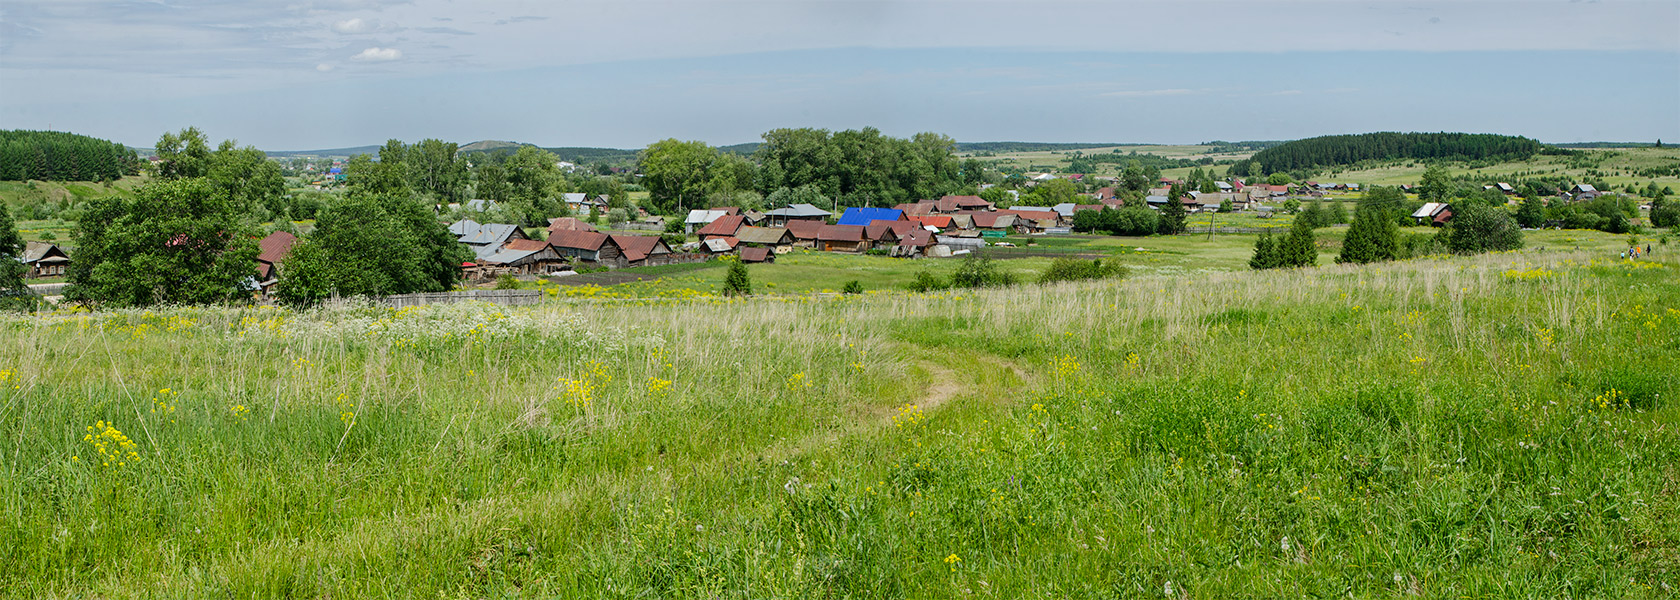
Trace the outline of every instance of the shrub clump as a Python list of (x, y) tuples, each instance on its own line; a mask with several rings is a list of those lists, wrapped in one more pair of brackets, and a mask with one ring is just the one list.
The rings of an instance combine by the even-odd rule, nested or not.
[(951, 287), (966, 288), (995, 287), (1005, 287), (1016, 284), (1014, 275), (1001, 270), (992, 259), (970, 254), (951, 276)]
[(726, 296), (746, 296), (752, 293), (749, 274), (744, 264), (736, 261), (731, 264), (725, 279), (722, 293)]
[(1056, 258), (1039, 277), (1040, 284), (1059, 282), (1092, 280), (1123, 277), (1128, 273), (1128, 269), (1118, 262), (1110, 261), (1106, 264), (1101, 260), (1084, 260), (1072, 258)]

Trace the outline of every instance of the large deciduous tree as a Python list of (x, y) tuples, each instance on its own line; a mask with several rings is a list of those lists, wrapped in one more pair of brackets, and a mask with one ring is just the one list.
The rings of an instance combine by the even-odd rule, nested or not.
[(211, 152), (206, 136), (196, 127), (189, 127), (177, 133), (169, 132), (164, 133), (156, 144), (155, 151), (160, 160), (157, 165), (157, 174), (163, 179), (173, 179), (199, 177), (205, 176), (209, 172)]
[(448, 291), (459, 278), (459, 265), (472, 256), (420, 203), (410, 198), (368, 194), (353, 194), (321, 210), (315, 227), (280, 265), (281, 280), (274, 291), (276, 298), (289, 305), (303, 307), (314, 305), (332, 294), (379, 296), (394, 294)]
[(254, 232), (228, 199), (227, 193), (202, 177), (150, 183), (139, 190), (136, 198), (109, 197), (90, 201), (72, 234), (77, 252), (67, 271), (70, 285), (64, 294), (68, 300), (106, 307), (125, 307), (161, 304), (202, 304), (248, 300), (254, 290), (257, 250)]
[(639, 154), (640, 169), (650, 193), (650, 199), (655, 208), (666, 213), (698, 208), (710, 190), (709, 183), (714, 165), (720, 160), (716, 149), (700, 141), (680, 141), (673, 138), (653, 143)]
[(1456, 254), (1473, 254), (1494, 251), (1514, 250), (1523, 247), (1522, 233), (1516, 222), (1504, 209), (1491, 207), (1479, 202), (1454, 204), (1455, 213), (1440, 235), (1445, 236), (1446, 247)]

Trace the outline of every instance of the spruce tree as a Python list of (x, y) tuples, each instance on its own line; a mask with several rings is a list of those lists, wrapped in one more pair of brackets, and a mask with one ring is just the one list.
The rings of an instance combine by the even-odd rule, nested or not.
[(1349, 223), (1349, 215), (1342, 200), (1333, 201), (1329, 210), (1329, 215), (1330, 223), (1335, 224)]
[(1342, 250), (1336, 261), (1340, 263), (1353, 263), (1362, 264), (1396, 259), (1398, 255), (1398, 239), (1399, 231), (1396, 222), (1380, 209), (1371, 208), (1359, 211), (1345, 238)]
[(1281, 266), (1286, 267), (1297, 267), (1316, 266), (1317, 256), (1317, 251), (1311, 224), (1301, 219), (1297, 219), (1289, 234), (1285, 238), (1279, 246), (1279, 251)]
[(1271, 234), (1267, 232), (1261, 234), (1257, 239), (1253, 255), (1249, 263), (1252, 269), (1260, 270), (1276, 268), (1280, 266), (1280, 259), (1277, 246)]
[(1165, 235), (1172, 235), (1183, 232), (1185, 228), (1186, 211), (1178, 193), (1170, 193), (1169, 200), (1166, 205), (1160, 212), (1160, 219), (1158, 223), (1158, 232)]
[(1308, 223), (1314, 229), (1323, 227), (1328, 225), (1328, 216), (1323, 207), (1321, 200), (1314, 199), (1309, 202), (1307, 208), (1301, 212), (1297, 218), (1297, 222), (1304, 221)]
[(751, 295), (751, 285), (748, 272), (744, 264), (738, 261), (732, 262), (724, 282), (723, 292), (724, 296), (742, 296)]

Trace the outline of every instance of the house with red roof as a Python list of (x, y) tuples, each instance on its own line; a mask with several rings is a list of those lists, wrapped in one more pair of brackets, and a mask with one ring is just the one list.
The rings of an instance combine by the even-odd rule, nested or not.
[(658, 236), (618, 235), (611, 235), (612, 240), (622, 250), (627, 267), (649, 266), (669, 263), (672, 253), (671, 248)]
[(625, 266), (625, 258), (622, 249), (610, 236), (596, 232), (574, 231), (562, 231), (551, 232), (546, 242), (554, 248), (556, 253), (563, 257), (569, 257), (579, 261), (614, 268)]
[(715, 237), (735, 237), (740, 229), (745, 225), (745, 217), (738, 215), (724, 215), (716, 219), (699, 230), (697, 234), (702, 241)]

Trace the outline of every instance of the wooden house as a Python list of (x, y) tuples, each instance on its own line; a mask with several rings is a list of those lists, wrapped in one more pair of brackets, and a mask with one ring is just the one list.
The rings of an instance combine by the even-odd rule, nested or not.
[(26, 243), (21, 259), (28, 269), (25, 273), (25, 278), (61, 277), (65, 275), (70, 259), (67, 252), (61, 247), (53, 243), (47, 242), (32, 241)]
[(594, 232), (598, 230), (586, 221), (571, 217), (557, 217), (549, 220), (547, 231), (551, 233), (558, 231), (581, 231)]
[(300, 239), (288, 232), (277, 231), (271, 233), (258, 242), (259, 252), (257, 259), (259, 288), (265, 295), (271, 287), (278, 282), (278, 266)]
[(795, 247), (814, 249), (818, 247), (818, 234), (825, 225), (821, 221), (805, 220), (786, 221), (786, 229), (793, 238)]
[(561, 271), (567, 262), (563, 255), (547, 241), (522, 239), (509, 241), (497, 252), (479, 260), (483, 275), (496, 276), (504, 274), (526, 275), (533, 274), (546, 274)]
[(833, 252), (864, 253), (871, 247), (870, 242), (866, 237), (866, 231), (864, 226), (854, 225), (825, 225), (818, 231), (817, 242), (820, 250)]
[(771, 210), (765, 213), (769, 225), (786, 225), (792, 222), (801, 221), (823, 223), (832, 215), (829, 211), (825, 211), (810, 204), (798, 203), (783, 208)]
[(596, 232), (572, 231), (558, 231), (550, 234), (547, 242), (559, 256), (611, 268), (625, 267), (625, 258), (621, 248), (610, 236)]
[(698, 235), (702, 241), (715, 237), (736, 237), (738, 232), (744, 225), (744, 217), (737, 215), (730, 215), (726, 214), (717, 218), (699, 230)]
[(626, 267), (631, 267), (660, 265), (669, 263), (673, 252), (660, 236), (611, 235), (612, 240), (617, 244), (624, 254)]
[(736, 236), (741, 244), (751, 247), (767, 247), (776, 252), (786, 252), (792, 248), (795, 241), (793, 236), (785, 227), (764, 227), (744, 226), (739, 229)]

